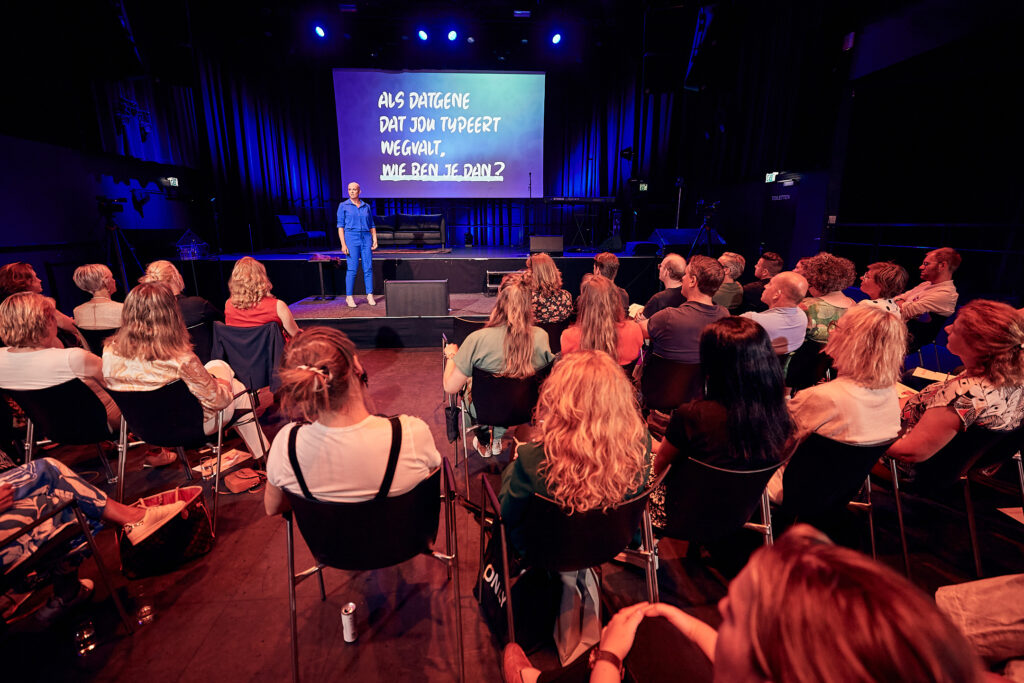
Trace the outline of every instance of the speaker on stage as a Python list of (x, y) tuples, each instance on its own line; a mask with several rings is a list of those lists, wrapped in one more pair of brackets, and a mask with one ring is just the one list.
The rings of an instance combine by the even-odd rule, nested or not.
[(613, 234), (596, 247), (599, 252), (619, 252), (623, 250), (623, 245), (622, 240), (619, 234)]
[(537, 253), (544, 252), (554, 256), (563, 256), (563, 237), (560, 235), (531, 235), (529, 238), (530, 243), (529, 248), (530, 253)]
[(390, 317), (446, 316), (450, 313), (448, 280), (385, 280), (385, 316)]

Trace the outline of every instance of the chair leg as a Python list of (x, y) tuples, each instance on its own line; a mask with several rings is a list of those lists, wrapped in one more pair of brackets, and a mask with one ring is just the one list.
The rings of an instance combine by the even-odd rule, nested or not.
[(125, 474), (126, 456), (128, 448), (127, 437), (127, 425), (125, 420), (122, 416), (120, 423), (120, 429), (118, 445), (118, 464), (117, 487), (117, 501), (123, 503), (124, 501), (124, 488)]
[(72, 506), (79, 525), (82, 530), (97, 565), (102, 582), (111, 596), (120, 617), (128, 633), (132, 634), (134, 630), (131, 620), (128, 616), (120, 599), (110, 580), (108, 572), (100, 554), (98, 546), (85, 518), (76, 501)]
[(26, 437), (24, 445), (25, 459), (25, 463), (28, 464), (32, 460), (35, 442), (34, 437), (34, 425), (31, 419), (26, 419)]
[(1020, 485), (1020, 491), (1022, 499), (1022, 510), (1024, 510), (1024, 462), (1022, 462), (1022, 455), (1020, 451), (1014, 455), (1013, 459), (1015, 460), (1017, 466)]
[[(258, 427), (259, 426), (256, 409), (259, 405), (258, 393), (254, 390), (250, 390), (249, 392), (252, 414), (252, 418)], [(257, 433), (260, 443), (262, 455), (262, 461), (265, 469), (266, 460), (268, 453), (268, 447), (265, 441), (265, 437), (261, 428), (258, 428)]]
[(901, 545), (904, 563), (905, 574), (909, 580), (911, 577), (911, 571), (908, 548), (905, 531), (904, 518), (900, 493), (899, 486), (898, 472), (895, 459), (890, 459), (889, 462), (892, 480), (894, 497), (897, 511), (898, 525)]
[(875, 530), (873, 515), (872, 493), (872, 489), (869, 475), (865, 482), (866, 500), (865, 506), (867, 511), (872, 558), (877, 561), (877, 554)]
[(765, 528), (765, 539), (764, 544), (767, 546), (772, 546), (774, 541), (770, 505), (770, 500), (766, 488), (762, 495), (761, 499), (762, 517)]
[(449, 542), (446, 548), (446, 552), (452, 559), (447, 563), (449, 580), (452, 585), (456, 632), (459, 661), (459, 681), (465, 681), (465, 671), (464, 638), (461, 605), (461, 587), (457, 535), (454, 525), (456, 517), (454, 503), (454, 494), (445, 475), (445, 503)]
[(216, 530), (218, 514), (219, 492), (219, 488), (221, 472), (221, 460), (223, 433), (223, 412), (218, 410), (216, 421), (216, 425), (217, 437), (213, 455), (215, 459), (215, 471), (213, 492), (214, 496), (213, 507), (212, 531), (214, 536), (216, 535)]
[(297, 615), (295, 588), (294, 543), (294, 534), (291, 514), (285, 515), (286, 523), (286, 540), (289, 599), (291, 642), (292, 678), (295, 683), (299, 682), (299, 669)]
[(176, 449), (179, 459), (183, 467), (187, 480), (190, 481), (195, 480), (184, 448), (179, 446)]
[(113, 471), (102, 445), (97, 443), (95, 446), (101, 463), (106, 474), (108, 484), (113, 484), (117, 482), (117, 477)]
[(970, 481), (968, 476), (962, 476), (964, 499), (968, 523), (969, 535), (977, 579), (983, 578), (983, 574), (975, 514), (970, 491)]
[(648, 595), (648, 599), (652, 604), (660, 601), (657, 571), (658, 565), (657, 547), (654, 541), (651, 516), (648, 503), (645, 507), (642, 520), (642, 534), (643, 546), (647, 552), (645, 569)]

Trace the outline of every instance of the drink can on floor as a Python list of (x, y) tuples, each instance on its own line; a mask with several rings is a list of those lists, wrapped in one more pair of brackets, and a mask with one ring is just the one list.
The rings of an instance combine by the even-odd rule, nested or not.
[(341, 618), (343, 630), (343, 637), (345, 642), (353, 642), (357, 639), (358, 635), (356, 627), (356, 607), (355, 603), (349, 602), (341, 610)]

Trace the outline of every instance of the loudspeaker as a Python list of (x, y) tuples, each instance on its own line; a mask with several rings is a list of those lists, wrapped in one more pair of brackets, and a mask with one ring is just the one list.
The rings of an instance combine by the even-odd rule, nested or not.
[(613, 234), (596, 247), (599, 252), (620, 252), (623, 248), (622, 240), (619, 234)]
[(560, 235), (531, 235), (529, 238), (530, 243), (529, 248), (530, 253), (535, 253), (544, 252), (554, 256), (562, 256), (563, 252), (563, 237)]
[(631, 256), (653, 256), (658, 254), (659, 250), (658, 245), (652, 242), (628, 242), (626, 250)]
[(404, 281), (390, 280), (385, 282), (385, 316), (390, 317), (446, 316), (450, 313), (448, 280), (426, 280)]

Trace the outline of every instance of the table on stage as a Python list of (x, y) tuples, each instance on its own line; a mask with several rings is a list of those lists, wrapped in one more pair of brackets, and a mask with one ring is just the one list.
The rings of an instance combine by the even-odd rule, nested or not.
[(601, 216), (602, 208), (606, 208), (610, 211), (616, 200), (614, 197), (549, 197), (543, 199), (546, 205), (570, 209), (575, 231), (569, 240), (569, 246), (593, 246), (595, 242), (595, 222)]

